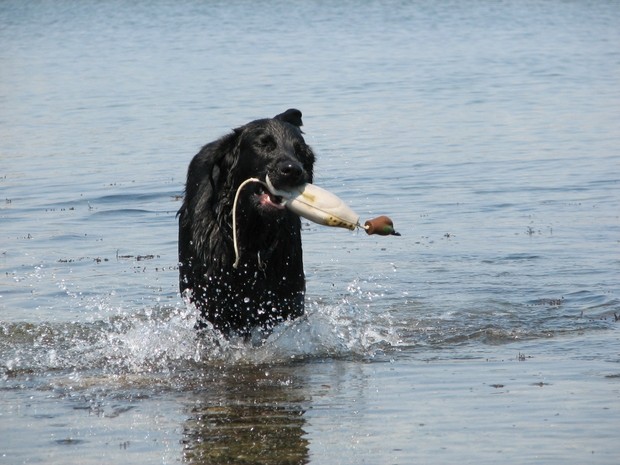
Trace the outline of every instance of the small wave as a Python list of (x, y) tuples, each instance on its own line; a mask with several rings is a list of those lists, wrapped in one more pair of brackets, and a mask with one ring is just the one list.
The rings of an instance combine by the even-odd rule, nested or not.
[(277, 326), (267, 338), (258, 333), (250, 342), (239, 338), (226, 339), (214, 331), (195, 331), (197, 310), (190, 304), (180, 301), (175, 305), (126, 310), (102, 301), (89, 307), (99, 315), (89, 322), (0, 322), (0, 376), (7, 380), (28, 377), (52, 377), (56, 375), (84, 380), (89, 376), (123, 377), (147, 374), (151, 377), (181, 379), (214, 367), (254, 364), (287, 364), (309, 359), (336, 358), (367, 360), (394, 357), (396, 352), (432, 350), (474, 343), (497, 345), (521, 340), (552, 337), (577, 331), (606, 329), (615, 324), (614, 313), (619, 307), (616, 299), (590, 292), (576, 292), (565, 296), (534, 299), (520, 304), (504, 301), (447, 303), (445, 309), (430, 307), (421, 302), (390, 299), (383, 290), (355, 282), (348, 289), (348, 294), (336, 302), (308, 302), (306, 316)]

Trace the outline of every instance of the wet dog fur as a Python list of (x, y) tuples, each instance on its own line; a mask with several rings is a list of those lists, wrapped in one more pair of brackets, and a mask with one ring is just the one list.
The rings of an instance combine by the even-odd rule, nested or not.
[(232, 222), (234, 197), (240, 185), (250, 177), (264, 181), (268, 177), (277, 190), (286, 190), (312, 181), (315, 155), (302, 136), (302, 115), (299, 110), (290, 109), (272, 118), (252, 121), (202, 148), (189, 164), (184, 200), (179, 212), (179, 255), (180, 289), (200, 311), (199, 327), (211, 325), (226, 336), (236, 334), (247, 337), (257, 328), (267, 333), (278, 323), (301, 316), (304, 312), (305, 280), (303, 266), (300, 218), (281, 205), (281, 200), (269, 193), (261, 183), (249, 183), (240, 191), (236, 215), (240, 262), (235, 269)]

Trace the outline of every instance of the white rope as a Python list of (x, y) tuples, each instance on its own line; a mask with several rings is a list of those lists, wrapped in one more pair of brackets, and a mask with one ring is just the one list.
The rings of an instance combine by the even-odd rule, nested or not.
[[(234, 199), (232, 211), (233, 242), (235, 255), (235, 261), (233, 264), (233, 268), (237, 268), (240, 261), (240, 255), (237, 235), (236, 216), (236, 211), (239, 197), (241, 191), (247, 184), (255, 182), (263, 185), (270, 192), (274, 189), (267, 177), (267, 182), (264, 182), (257, 178), (249, 178), (241, 183), (236, 192)], [(298, 200), (298, 202), (312, 209), (328, 214), (334, 217), (339, 218), (334, 213), (322, 209), (309, 203)], [(297, 214), (305, 217), (319, 224), (326, 224), (325, 222), (308, 215), (308, 211), (299, 211), (294, 210)], [(355, 228), (363, 229), (367, 231), (370, 227), (368, 224), (360, 225), (359, 222), (355, 224)], [(343, 223), (352, 224), (351, 221), (340, 218)], [(259, 264), (260, 262), (260, 255), (259, 257)]]
[(232, 213), (233, 242), (235, 254), (235, 261), (233, 264), (233, 268), (237, 268), (239, 264), (240, 258), (239, 250), (238, 245), (236, 223), (236, 210), (239, 196), (242, 189), (244, 187), (248, 184), (253, 182), (257, 182), (265, 185), (264, 182), (256, 178), (249, 178), (240, 184), (236, 192), (233, 204)]

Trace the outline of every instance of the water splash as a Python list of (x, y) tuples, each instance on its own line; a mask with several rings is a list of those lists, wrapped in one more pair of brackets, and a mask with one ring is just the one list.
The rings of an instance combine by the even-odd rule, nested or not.
[[(32, 322), (0, 322), (0, 376), (6, 380), (31, 376), (48, 377), (57, 375), (81, 380), (90, 374), (115, 377), (145, 374), (157, 377), (183, 377), (185, 373), (198, 373), (207, 367), (241, 364), (276, 364), (316, 358), (349, 358), (366, 360), (394, 355), (398, 351), (425, 350), (475, 343), (502, 344), (522, 339), (551, 337), (559, 333), (592, 329), (604, 329), (614, 324), (608, 316), (619, 307), (616, 299), (588, 292), (568, 294), (560, 299), (538, 299), (524, 304), (499, 300), (481, 302), (469, 301), (450, 302), (442, 309), (393, 292), (384, 276), (350, 281), (344, 294), (327, 302), (320, 300), (308, 302), (306, 316), (280, 324), (265, 340), (259, 333), (251, 342), (237, 338), (226, 339), (213, 330), (198, 334), (195, 329), (197, 310), (187, 302), (179, 301), (172, 305), (157, 305), (140, 308), (120, 304), (109, 296), (76, 295), (62, 282), (58, 285), (66, 294), (72, 307), (78, 305), (80, 315), (89, 315), (90, 321)], [(584, 307), (591, 316), (582, 316)]]
[(214, 331), (205, 331), (198, 335), (195, 329), (197, 310), (190, 304), (179, 302), (175, 307), (153, 307), (127, 313), (116, 307), (105, 309), (111, 314), (90, 323), (0, 323), (0, 351), (3, 355), (1, 367), (5, 379), (31, 373), (42, 375), (57, 372), (69, 372), (76, 376), (93, 370), (110, 375), (146, 373), (159, 374), (179, 373), (201, 365), (247, 363), (255, 364), (276, 363), (315, 357), (373, 357), (398, 344), (398, 337), (387, 327), (377, 326), (374, 315), (343, 298), (339, 304), (310, 303), (307, 314), (298, 320), (286, 322), (278, 327), (263, 341), (258, 336), (251, 341), (236, 338), (226, 339)]

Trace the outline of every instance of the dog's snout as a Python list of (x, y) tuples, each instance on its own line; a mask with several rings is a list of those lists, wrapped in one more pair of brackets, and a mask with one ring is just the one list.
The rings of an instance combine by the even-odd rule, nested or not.
[(294, 161), (289, 160), (281, 162), (278, 166), (278, 170), (282, 180), (292, 185), (299, 184), (304, 181), (304, 170), (302, 165)]

